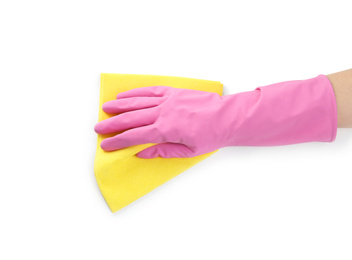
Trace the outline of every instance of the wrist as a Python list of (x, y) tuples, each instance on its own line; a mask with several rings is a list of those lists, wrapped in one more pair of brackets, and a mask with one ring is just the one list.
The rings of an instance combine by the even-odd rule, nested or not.
[(330, 82), (327, 77), (323, 75), (305, 80), (286, 81), (265, 86), (259, 87), (252, 91), (240, 93), (223, 97), (224, 104), (223, 108), (232, 117), (227, 121), (226, 134), (223, 141), (224, 146), (274, 146), (316, 141), (327, 142), (331, 142), (335, 140), (337, 127), (337, 120), (336, 103), (333, 89)]

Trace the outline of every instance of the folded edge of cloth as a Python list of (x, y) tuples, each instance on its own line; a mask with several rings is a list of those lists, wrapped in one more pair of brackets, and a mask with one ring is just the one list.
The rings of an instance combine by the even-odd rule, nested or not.
[[(134, 155), (140, 151), (155, 144), (146, 144), (134, 146), (111, 152), (106, 152), (100, 148), (100, 144), (103, 139), (114, 135), (98, 135), (97, 147), (94, 164), (94, 170), (97, 183), (104, 198), (112, 212), (116, 212), (181, 173), (208, 157), (217, 151), (190, 158), (165, 158), (141, 159)], [(99, 110), (99, 121), (106, 119), (113, 116), (104, 112), (102, 108), (103, 103), (115, 99), (117, 94), (132, 89), (142, 87), (159, 85), (213, 92), (222, 95), (223, 90), (223, 86), (220, 82), (207, 80), (170, 76), (127, 74), (101, 73), (100, 97)]]

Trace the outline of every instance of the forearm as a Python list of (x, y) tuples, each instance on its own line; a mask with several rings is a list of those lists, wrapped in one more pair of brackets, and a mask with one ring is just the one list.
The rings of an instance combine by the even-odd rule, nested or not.
[(343, 128), (352, 128), (352, 69), (339, 72), (327, 75), (326, 75), (330, 81), (334, 89), (336, 99), (337, 107), (337, 119), (338, 127)]

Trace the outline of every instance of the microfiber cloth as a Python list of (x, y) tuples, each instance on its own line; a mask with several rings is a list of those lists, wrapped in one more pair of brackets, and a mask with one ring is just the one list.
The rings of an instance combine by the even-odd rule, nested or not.
[[(174, 177), (208, 157), (217, 151), (189, 158), (160, 158), (146, 159), (138, 158), (135, 154), (155, 144), (148, 144), (138, 145), (110, 152), (107, 152), (101, 149), (100, 144), (103, 139), (114, 135), (98, 135), (97, 147), (94, 165), (94, 170), (96, 179), (103, 196), (112, 212), (116, 212)], [(105, 113), (102, 108), (103, 103), (115, 99), (117, 94), (131, 89), (149, 86), (170, 86), (176, 88), (192, 89), (217, 93), (222, 96), (223, 86), (220, 82), (205, 80), (180, 77), (147, 75), (124, 74), (102, 73), (101, 80), (99, 114), (99, 121), (106, 119), (114, 115)]]

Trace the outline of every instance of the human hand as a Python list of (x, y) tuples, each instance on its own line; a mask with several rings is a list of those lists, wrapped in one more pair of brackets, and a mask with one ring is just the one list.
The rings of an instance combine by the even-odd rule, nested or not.
[(157, 144), (137, 153), (138, 157), (143, 158), (166, 157), (192, 157), (213, 151), (226, 146), (274, 146), (316, 141), (331, 142), (335, 140), (337, 128), (337, 121), (336, 102), (333, 88), (328, 78), (324, 74), (310, 79), (281, 82), (257, 88), (251, 91), (224, 96), (208, 92), (162, 86), (147, 87), (130, 90), (117, 95), (117, 99), (103, 104), (103, 110), (107, 113), (118, 114), (95, 125), (95, 131), (99, 134), (118, 133), (114, 136), (103, 140), (100, 147), (107, 151), (111, 151), (139, 144), (153, 143)]
[(141, 158), (153, 158), (158, 156), (167, 158), (174, 157), (191, 157), (210, 152), (220, 148), (224, 145), (225, 125), (222, 121), (227, 120), (221, 114), (223, 107), (222, 97), (215, 93), (193, 90), (176, 88), (164, 86), (154, 86), (135, 89), (118, 94), (116, 99), (103, 104), (103, 110), (107, 113), (118, 114), (110, 118), (99, 122), (95, 127), (95, 131), (99, 134), (119, 133), (116, 135), (106, 139), (101, 142), (102, 149), (106, 151), (112, 151), (135, 145), (149, 143), (157, 143), (157, 144), (144, 150), (136, 155)]

